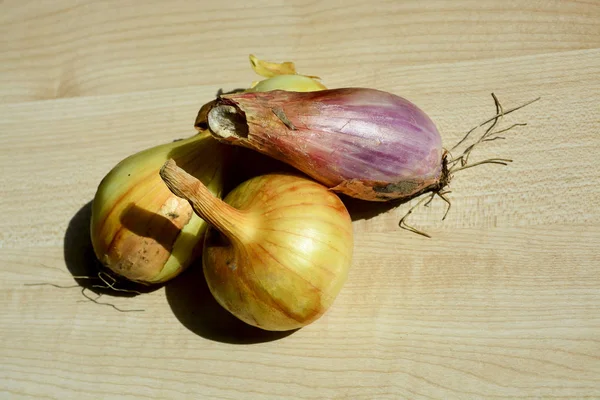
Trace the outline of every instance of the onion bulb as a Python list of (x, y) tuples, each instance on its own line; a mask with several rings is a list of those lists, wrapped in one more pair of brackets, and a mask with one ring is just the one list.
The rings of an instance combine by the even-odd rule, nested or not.
[(444, 184), (448, 176), (444, 168), (441, 136), (431, 119), (419, 108), (404, 98), (379, 90), (359, 88), (343, 88), (304, 93), (281, 91), (235, 93), (221, 96), (204, 111), (205, 123), (214, 137), (223, 142), (250, 148), (289, 164), (335, 191), (360, 199), (378, 201), (408, 198)]
[(161, 170), (160, 175), (174, 194), (188, 200), (196, 213), (210, 224), (203, 247), (203, 269), (211, 293), (222, 306), (242, 321), (265, 330), (284, 331), (302, 327), (318, 319), (332, 304), (346, 280), (352, 257), (353, 239), (351, 219), (345, 206), (335, 194), (313, 180), (291, 174), (266, 174), (249, 179), (231, 191), (223, 201), (213, 195), (202, 182), (187, 173), (170, 159)]
[(100, 183), (93, 201), (90, 233), (95, 254), (104, 266), (119, 276), (143, 284), (154, 284), (168, 281), (184, 270), (201, 250), (201, 240), (207, 224), (194, 213), (188, 202), (172, 194), (160, 178), (158, 171), (167, 159), (173, 158), (204, 183), (212, 194), (221, 196), (228, 149), (214, 140), (208, 133), (204, 132), (189, 138), (148, 149), (128, 157), (115, 166)]

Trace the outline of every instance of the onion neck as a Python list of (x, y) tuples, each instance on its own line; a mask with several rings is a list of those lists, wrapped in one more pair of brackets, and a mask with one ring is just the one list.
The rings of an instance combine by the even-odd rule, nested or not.
[(163, 166), (160, 171), (160, 175), (163, 180), (172, 193), (179, 197), (188, 200), (196, 214), (222, 233), (228, 238), (233, 241), (238, 241), (243, 240), (248, 237), (248, 229), (250, 225), (247, 215), (231, 206), (213, 195), (203, 183), (176, 165), (175, 161), (170, 159)]
[(249, 129), (245, 116), (235, 107), (231, 105), (216, 105), (208, 112), (207, 119), (208, 127), (211, 133), (219, 139), (232, 140), (243, 139), (248, 137)]

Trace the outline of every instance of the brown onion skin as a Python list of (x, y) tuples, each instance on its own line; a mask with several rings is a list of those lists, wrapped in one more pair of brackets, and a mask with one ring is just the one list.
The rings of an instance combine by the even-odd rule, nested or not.
[[(361, 88), (346, 88), (303, 93), (276, 90), (268, 92), (228, 94), (222, 96), (213, 103), (203, 126), (208, 125), (213, 136), (223, 142), (250, 148), (289, 164), (335, 191), (360, 199), (374, 201), (384, 201), (409, 198), (439, 186), (444, 177), (442, 140), (436, 126), (424, 112), (411, 102), (393, 94), (373, 89)], [(235, 129), (225, 133), (215, 123), (223, 107), (235, 108), (235, 116), (226, 116), (234, 122)]]

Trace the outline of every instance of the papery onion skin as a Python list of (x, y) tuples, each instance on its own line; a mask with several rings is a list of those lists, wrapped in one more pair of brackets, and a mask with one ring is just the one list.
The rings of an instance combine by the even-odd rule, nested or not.
[[(271, 174), (255, 177), (236, 187), (223, 201), (207, 195), (197, 183), (181, 182), (185, 179), (166, 164), (161, 173), (167, 184), (176, 194), (189, 198), (195, 211), (211, 224), (206, 236), (203, 252), (204, 273), (211, 293), (222, 306), (242, 321), (265, 330), (284, 331), (300, 328), (317, 320), (331, 306), (346, 280), (351, 263), (353, 250), (353, 235), (351, 219), (345, 206), (337, 196), (322, 185), (304, 177), (290, 174)], [(198, 197), (188, 197), (190, 192), (199, 193)]]
[[(443, 166), (443, 151), (441, 137), (434, 123), (422, 110), (408, 100), (387, 92), (365, 88), (344, 88), (301, 93), (276, 90), (262, 93), (245, 93), (222, 95), (212, 106), (207, 118), (209, 129), (218, 140), (256, 150), (293, 166), (335, 191), (365, 200), (385, 201), (412, 197), (437, 185), (444, 179)], [(226, 119), (234, 119), (235, 128), (229, 129), (220, 125)]]

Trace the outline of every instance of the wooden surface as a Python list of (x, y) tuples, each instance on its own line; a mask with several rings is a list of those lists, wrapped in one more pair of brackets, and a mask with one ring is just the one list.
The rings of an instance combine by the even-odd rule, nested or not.
[[(495, 399), (600, 398), (600, 172), (597, 153), (600, 145), (600, 1), (431, 1), (345, 2), (74, 1), (7, 1), (0, 2), (0, 179), (1, 353), (0, 397), (8, 399), (151, 399)], [(363, 86), (384, 89), (408, 98), (425, 110), (437, 124), (448, 147), (470, 128), (494, 113), (491, 91), (509, 108), (541, 95), (542, 100), (506, 118), (502, 126), (517, 122), (529, 123), (474, 154), (477, 159), (500, 155), (516, 160), (508, 167), (485, 166), (460, 172), (451, 185), (452, 210), (444, 223), (442, 201), (415, 213), (410, 222), (434, 235), (430, 240), (399, 229), (396, 224), (410, 204), (355, 222), (356, 250), (350, 278), (331, 310), (317, 322), (288, 336), (260, 334), (241, 325), (216, 306), (195, 268), (164, 288), (133, 298), (104, 296), (99, 300), (146, 312), (122, 312), (84, 300), (79, 289), (30, 284), (74, 285), (71, 272), (91, 263), (88, 233), (89, 203), (100, 180), (115, 163), (133, 152), (194, 133), (192, 126), (198, 108), (220, 89), (243, 87), (255, 79), (246, 57), (251, 52), (270, 60), (294, 60), (300, 72), (320, 75), (328, 87)]]

